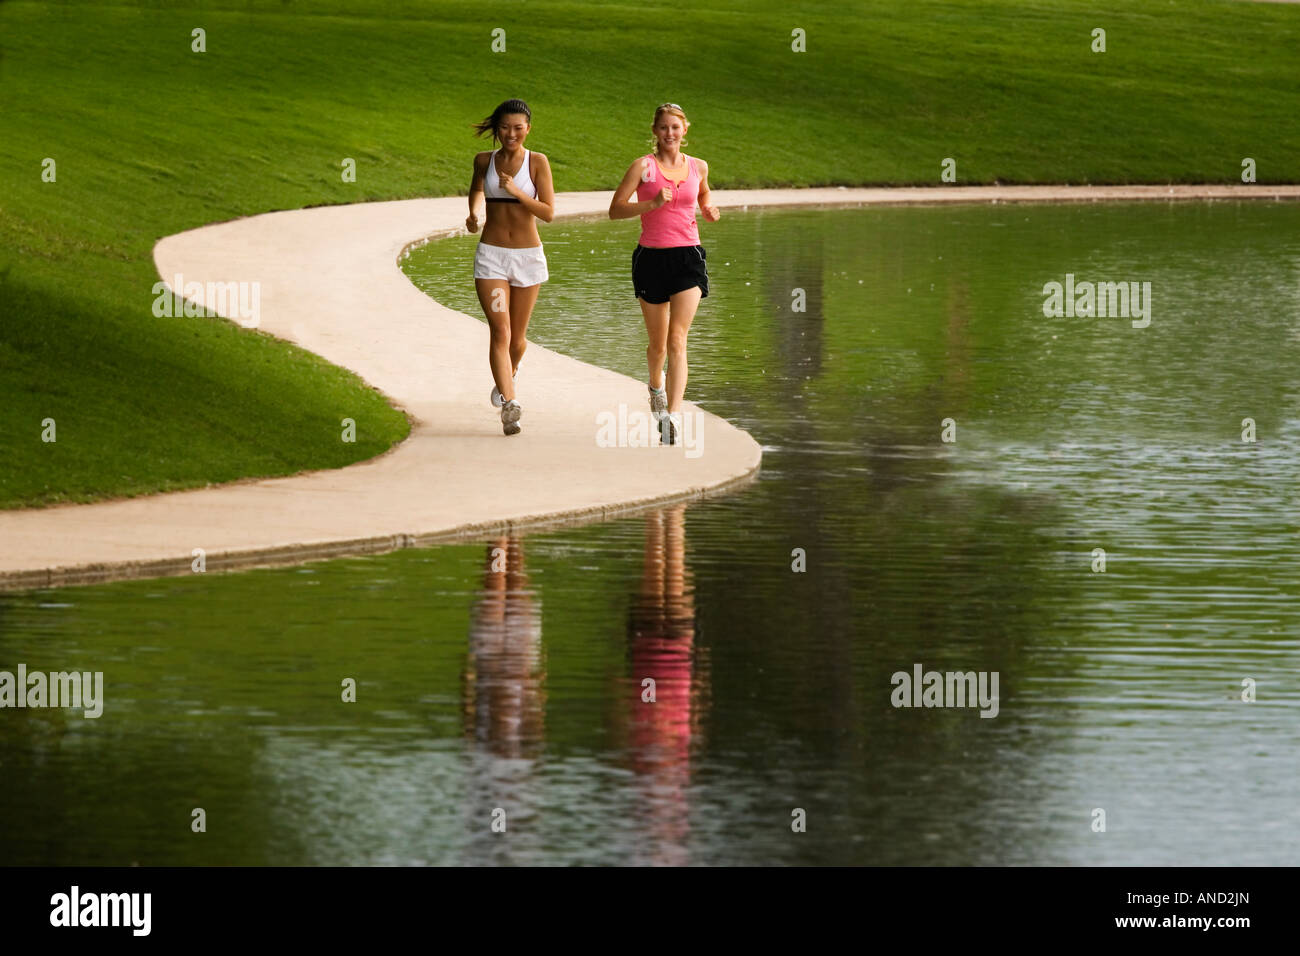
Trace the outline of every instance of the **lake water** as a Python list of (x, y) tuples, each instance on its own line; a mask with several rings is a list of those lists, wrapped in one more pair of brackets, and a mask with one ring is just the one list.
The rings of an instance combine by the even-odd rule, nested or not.
[[(50, 709), (0, 710), (0, 863), (182, 864), (741, 863), (916, 864), (1292, 864), (1300, 848), (1296, 771), (1300, 734), (1300, 624), (1295, 477), (1300, 431), (1300, 205), (1216, 203), (950, 207), (732, 212), (701, 229), (714, 286), (692, 329), (690, 398), (749, 430), (765, 448), (759, 480), (729, 495), (602, 524), (292, 568), (0, 595), (0, 669), (104, 671), (103, 717)], [(628, 277), (635, 222), (544, 226), (550, 269), (529, 338), (577, 357), (643, 378), (644, 331)], [(895, 707), (895, 675), (916, 669), (998, 675), (996, 717), (977, 707)], [(1085, 281), (1150, 283), (1149, 318), (1044, 316), (1044, 286)], [(441, 302), (478, 316), (470, 272), (474, 238), (431, 242), (407, 260), (408, 274)], [(193, 809), (206, 811), (206, 833), (192, 832)], [(356, 702), (341, 700), (344, 679), (356, 681)]]

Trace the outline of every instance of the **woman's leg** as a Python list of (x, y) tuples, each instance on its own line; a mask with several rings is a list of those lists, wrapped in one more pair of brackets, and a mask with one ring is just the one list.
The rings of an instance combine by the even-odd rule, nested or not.
[[(540, 284), (526, 287), (512, 287), (509, 305), (510, 327), (509, 354), (512, 376), (517, 370), (527, 346), (526, 330), (540, 290)], [(513, 396), (513, 387), (508, 399)]]
[(511, 318), (512, 290), (505, 279), (475, 279), (479, 299), (490, 328), (489, 363), (496, 387), (506, 402), (514, 398), (513, 375), (510, 352), (511, 348)]
[(664, 388), (663, 370), (668, 348), (670, 303), (651, 304), (642, 299), (638, 299), (642, 310), (648, 336), (647, 357), (649, 372), (648, 384), (656, 388)]
[(667, 334), (667, 354), (668, 360), (667, 383), (668, 409), (670, 413), (678, 412), (683, 398), (688, 376), (687, 351), (687, 336), (703, 292), (698, 285), (674, 294), (669, 298), (670, 313)]

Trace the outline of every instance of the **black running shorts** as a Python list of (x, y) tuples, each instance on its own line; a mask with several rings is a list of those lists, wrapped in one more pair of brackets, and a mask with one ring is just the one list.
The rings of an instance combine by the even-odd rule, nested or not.
[(632, 254), (632, 273), (635, 296), (651, 304), (667, 303), (673, 294), (698, 286), (704, 298), (709, 295), (706, 262), (707, 255), (702, 245), (664, 248), (645, 247), (638, 245)]

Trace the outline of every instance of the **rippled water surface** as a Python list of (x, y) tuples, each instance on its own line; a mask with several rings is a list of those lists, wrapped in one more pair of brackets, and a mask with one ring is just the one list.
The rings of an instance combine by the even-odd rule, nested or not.
[[(1300, 850), (1300, 625), (1295, 476), (1300, 440), (1300, 205), (1212, 204), (945, 207), (733, 213), (702, 227), (714, 287), (691, 332), (691, 397), (749, 430), (766, 449), (760, 479), (728, 496), (584, 527), (276, 570), (0, 595), (0, 669), (104, 671), (104, 716), (93, 720), (67, 710), (0, 709), (0, 863), (622, 863), (1153, 864), (1294, 863)], [(529, 337), (582, 359), (643, 377), (644, 333), (628, 275), (635, 223), (555, 224), (542, 232), (551, 266)], [(1151, 319), (1044, 317), (1043, 285), (1075, 280), (1151, 282)], [(893, 676), (914, 669), (998, 674), (998, 709), (893, 707)], [(428, 244), (406, 263), (413, 280), (441, 301), (475, 315), (469, 237)], [(193, 808), (206, 810), (207, 833), (190, 832)], [(356, 681), (356, 702), (340, 700), (346, 678)], [(806, 832), (791, 831), (796, 807), (806, 813)]]

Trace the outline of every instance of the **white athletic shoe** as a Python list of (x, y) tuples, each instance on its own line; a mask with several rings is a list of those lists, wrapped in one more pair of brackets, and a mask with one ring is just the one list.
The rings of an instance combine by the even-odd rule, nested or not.
[[(504, 400), (495, 383), (491, 389), (490, 400), (493, 407), (500, 408), (504, 405)], [(512, 378), (512, 381), (517, 380), (517, 370)]]
[(664, 412), (659, 420), (661, 445), (675, 445), (680, 443), (680, 429), (681, 413), (670, 413)]
[(665, 388), (656, 389), (652, 386), (648, 385), (649, 397), (649, 402), (653, 417), (656, 422), (661, 420), (667, 409), (667, 398)]
[(504, 434), (508, 436), (517, 434), (521, 431), (521, 427), (518, 423), (522, 413), (522, 409), (518, 401), (513, 399), (502, 404), (501, 418)]

